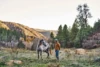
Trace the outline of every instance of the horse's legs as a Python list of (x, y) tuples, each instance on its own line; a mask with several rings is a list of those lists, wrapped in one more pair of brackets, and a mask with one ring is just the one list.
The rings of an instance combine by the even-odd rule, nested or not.
[(47, 58), (49, 58), (49, 52), (47, 52)]
[(40, 54), (42, 60), (42, 51), (40, 51)]
[(48, 59), (49, 57), (49, 49), (46, 50), (47, 56)]
[(37, 51), (38, 55), (38, 60), (39, 58), (39, 50)]

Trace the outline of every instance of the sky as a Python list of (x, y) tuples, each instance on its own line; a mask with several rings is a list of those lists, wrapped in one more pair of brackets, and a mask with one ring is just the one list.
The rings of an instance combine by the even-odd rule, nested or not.
[(67, 24), (68, 27), (71, 27), (75, 19), (78, 14), (77, 10), (76, 9), (78, 5), (82, 4), (87, 3), (90, 9), (90, 11), (93, 17), (89, 19), (88, 23), (92, 26), (93, 26), (94, 22), (98, 20), (100, 17), (100, 0), (0, 0), (0, 20), (5, 21), (15, 22), (18, 23), (28, 26), (32, 28), (36, 28), (50, 30), (57, 30), (59, 25), (61, 24), (63, 26), (65, 24)]

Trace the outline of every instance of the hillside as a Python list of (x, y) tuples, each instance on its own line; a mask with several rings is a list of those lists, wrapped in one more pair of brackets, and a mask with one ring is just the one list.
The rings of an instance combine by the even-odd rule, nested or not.
[(55, 37), (57, 35), (57, 31), (55, 30), (47, 30), (39, 29), (35, 29), (39, 32), (42, 33), (45, 37), (50, 38), (50, 34), (52, 31)]
[(15, 31), (23, 33), (27, 36), (29, 36), (41, 39), (42, 38), (47, 39), (45, 36), (38, 32), (34, 29), (30, 28), (27, 26), (25, 26), (21, 24), (12, 22), (8, 22), (0, 21), (0, 26), (1, 28), (5, 28), (11, 30), (17, 30)]
[(1, 20), (0, 22), (0, 28), (4, 28), (9, 29), (9, 27), (3, 23), (2, 22)]

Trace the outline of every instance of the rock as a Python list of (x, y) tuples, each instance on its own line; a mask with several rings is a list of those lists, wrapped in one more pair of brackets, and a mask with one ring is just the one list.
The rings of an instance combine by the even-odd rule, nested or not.
[(18, 60), (11, 60), (7, 62), (6, 61), (6, 65), (11, 66), (14, 64), (12, 63), (18, 64), (22, 64), (22, 61)]
[(83, 55), (86, 54), (86, 50), (81, 48), (75, 50), (75, 54)]
[(71, 52), (71, 51), (72, 50), (68, 49), (63, 50), (68, 53)]
[(12, 66), (14, 61), (15, 60), (11, 60), (5, 63), (5, 64), (9, 66)]
[(14, 60), (14, 63), (17, 64), (22, 64), (22, 61), (18, 60)]
[(54, 63), (50, 63), (46, 66), (49, 67), (60, 67), (60, 64)]

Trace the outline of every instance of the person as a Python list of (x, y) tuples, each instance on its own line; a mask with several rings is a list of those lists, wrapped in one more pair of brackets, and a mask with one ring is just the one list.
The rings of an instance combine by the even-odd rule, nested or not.
[(60, 44), (56, 38), (55, 41), (55, 47), (54, 45), (55, 49), (56, 59), (59, 60), (59, 56)]

